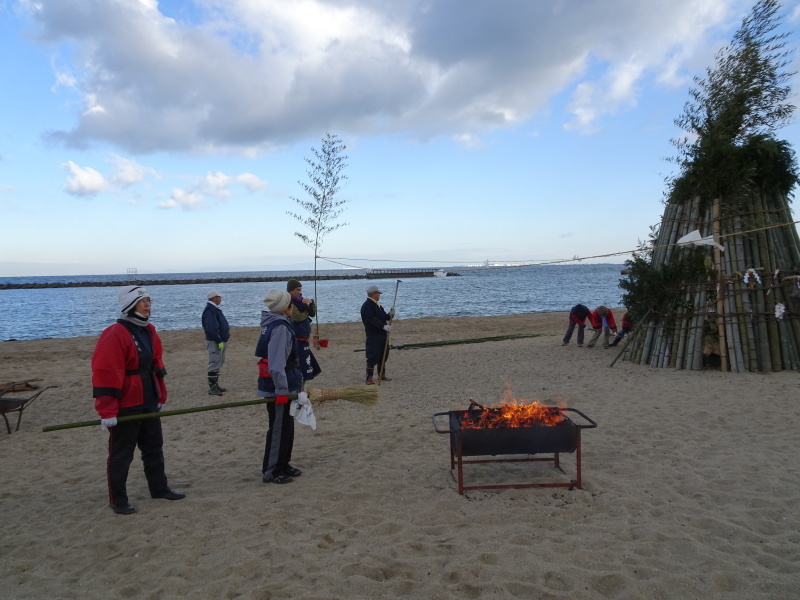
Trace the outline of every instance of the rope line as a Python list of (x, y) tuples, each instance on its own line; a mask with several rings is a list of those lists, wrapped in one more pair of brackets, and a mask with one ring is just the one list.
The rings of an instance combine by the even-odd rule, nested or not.
[[(486, 270), (506, 268), (516, 268), (534, 266), (542, 266), (559, 264), (571, 262), (580, 262), (586, 260), (626, 255), (647, 250), (653, 251), (657, 249), (679, 246), (688, 246), (688, 243), (672, 243), (650, 247), (652, 248), (641, 247), (634, 250), (629, 250), (597, 255), (579, 257), (577, 255), (571, 258), (555, 259), (547, 261), (536, 260), (510, 261), (519, 264), (475, 267), (470, 267), (475, 270)], [(389, 259), (370, 259), (316, 256), (316, 258), (350, 268), (359, 269), (366, 268), (337, 261), (353, 261), (391, 263), (426, 263), (441, 265), (442, 261), (421, 260), (417, 261)], [(800, 220), (736, 232), (720, 235), (719, 239), (737, 236), (741, 236), (766, 230), (798, 224)]]

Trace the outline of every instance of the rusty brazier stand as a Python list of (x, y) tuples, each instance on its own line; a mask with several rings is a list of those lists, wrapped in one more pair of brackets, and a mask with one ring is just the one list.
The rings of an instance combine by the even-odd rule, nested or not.
[[(598, 424), (575, 408), (559, 408), (564, 421), (556, 425), (539, 425), (531, 427), (461, 428), (461, 419), (472, 411), (452, 411), (433, 414), (433, 424), (437, 433), (450, 434), (450, 454), (451, 470), (456, 469), (459, 495), (465, 490), (549, 487), (582, 488), (581, 473), (581, 430), (585, 428), (595, 428)], [(562, 483), (538, 483), (468, 486), (464, 485), (463, 465), (468, 464), (513, 462), (552, 462), (555, 468), (566, 474), (560, 463), (561, 453), (576, 453), (576, 479)], [(552, 457), (521, 458), (498, 458), (468, 460), (464, 457), (481, 456), (531, 455), (552, 453)], [(567, 411), (575, 412), (590, 424), (577, 424), (562, 413)], [(436, 417), (448, 416), (450, 428), (441, 430)]]

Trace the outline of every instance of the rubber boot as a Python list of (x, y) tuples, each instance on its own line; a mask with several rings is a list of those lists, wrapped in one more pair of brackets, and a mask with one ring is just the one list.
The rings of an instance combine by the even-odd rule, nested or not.
[(218, 374), (210, 374), (210, 372), (208, 376), (209, 392), (208, 390), (209, 395), (222, 396), (223, 394), (222, 390), (218, 386)]
[[(217, 387), (219, 390), (220, 391), (224, 393), (225, 392), (227, 392), (227, 389), (222, 387), (223, 386), (219, 385), (219, 381), (217, 379)], [(219, 378), (219, 374), (217, 377)]]
[(370, 385), (374, 384), (375, 383), (373, 379), (374, 373), (374, 368), (367, 368), (366, 371), (366, 375), (365, 384)]

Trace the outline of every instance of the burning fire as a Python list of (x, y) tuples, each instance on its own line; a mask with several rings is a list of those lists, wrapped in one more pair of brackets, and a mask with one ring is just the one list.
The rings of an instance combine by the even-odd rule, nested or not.
[(566, 420), (558, 406), (546, 405), (537, 401), (527, 404), (523, 404), (516, 400), (507, 388), (503, 403), (487, 408), (480, 405), (470, 399), (470, 410), (465, 413), (460, 422), (461, 428), (502, 428), (548, 426), (557, 425)]

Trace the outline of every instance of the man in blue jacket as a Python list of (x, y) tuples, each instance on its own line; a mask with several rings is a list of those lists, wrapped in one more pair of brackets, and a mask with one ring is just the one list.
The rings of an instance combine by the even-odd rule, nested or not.
[(230, 327), (227, 320), (219, 306), (222, 301), (222, 294), (216, 290), (210, 290), (207, 295), (208, 301), (202, 314), (202, 323), (204, 330), (209, 359), (207, 372), (210, 395), (222, 396), (226, 389), (220, 387), (218, 382), (220, 372), (225, 360), (227, 345), (230, 335)]
[(377, 286), (373, 285), (367, 289), (367, 299), (361, 307), (361, 318), (365, 329), (366, 339), (366, 374), (365, 383), (369, 385), (374, 384), (374, 369), (377, 364), (381, 381), (390, 381), (385, 370), (385, 362), (388, 357), (387, 336), (392, 328), (389, 322), (394, 316), (394, 308), (387, 313), (379, 302), (382, 292)]

